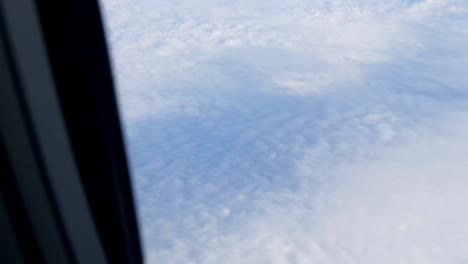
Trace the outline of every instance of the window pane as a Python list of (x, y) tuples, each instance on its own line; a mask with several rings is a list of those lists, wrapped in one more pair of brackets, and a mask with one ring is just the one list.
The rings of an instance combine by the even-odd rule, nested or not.
[(103, 8), (131, 164), (147, 263), (465, 263), (468, 256), (468, 2), (455, 0), (400, 1), (346, 0), (321, 1), (237, 0), (100, 0)]

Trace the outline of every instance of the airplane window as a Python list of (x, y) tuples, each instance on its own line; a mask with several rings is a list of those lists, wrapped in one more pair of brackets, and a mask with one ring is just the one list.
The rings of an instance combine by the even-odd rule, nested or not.
[(468, 2), (460, 0), (394, 0), (390, 1), (354, 0), (313, 1), (245, 0), (101, 0), (121, 109), (147, 263), (464, 263), (468, 258), (468, 75)]

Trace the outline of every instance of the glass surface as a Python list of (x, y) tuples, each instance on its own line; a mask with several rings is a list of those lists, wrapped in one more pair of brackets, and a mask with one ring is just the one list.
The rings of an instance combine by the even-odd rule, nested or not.
[(335, 0), (327, 1), (281, 0), (101, 0), (111, 52), (132, 172), (147, 263), (358, 263), (362, 264), (389, 263), (468, 263), (468, 2), (452, 0), (413, 1)]

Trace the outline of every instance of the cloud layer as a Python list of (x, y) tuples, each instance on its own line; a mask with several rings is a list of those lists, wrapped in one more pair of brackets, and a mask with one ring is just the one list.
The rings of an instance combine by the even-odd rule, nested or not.
[(463, 1), (285, 1), (226, 1), (204, 0), (152, 1), (102, 0), (109, 42), (111, 47), (138, 201), (141, 226), (148, 263), (463, 263), (468, 260), (468, 214), (467, 203), (468, 169), (468, 77), (465, 72), (468, 65), (468, 4)]

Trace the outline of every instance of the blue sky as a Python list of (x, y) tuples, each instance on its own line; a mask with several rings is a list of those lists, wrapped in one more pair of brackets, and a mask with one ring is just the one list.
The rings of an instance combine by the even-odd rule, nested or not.
[(468, 132), (468, 3), (464, 1), (435, 0), (429, 1), (363, 1), (187, 0), (101, 0), (103, 8), (132, 171), (146, 258), (148, 263), (463, 263), (468, 262)]

